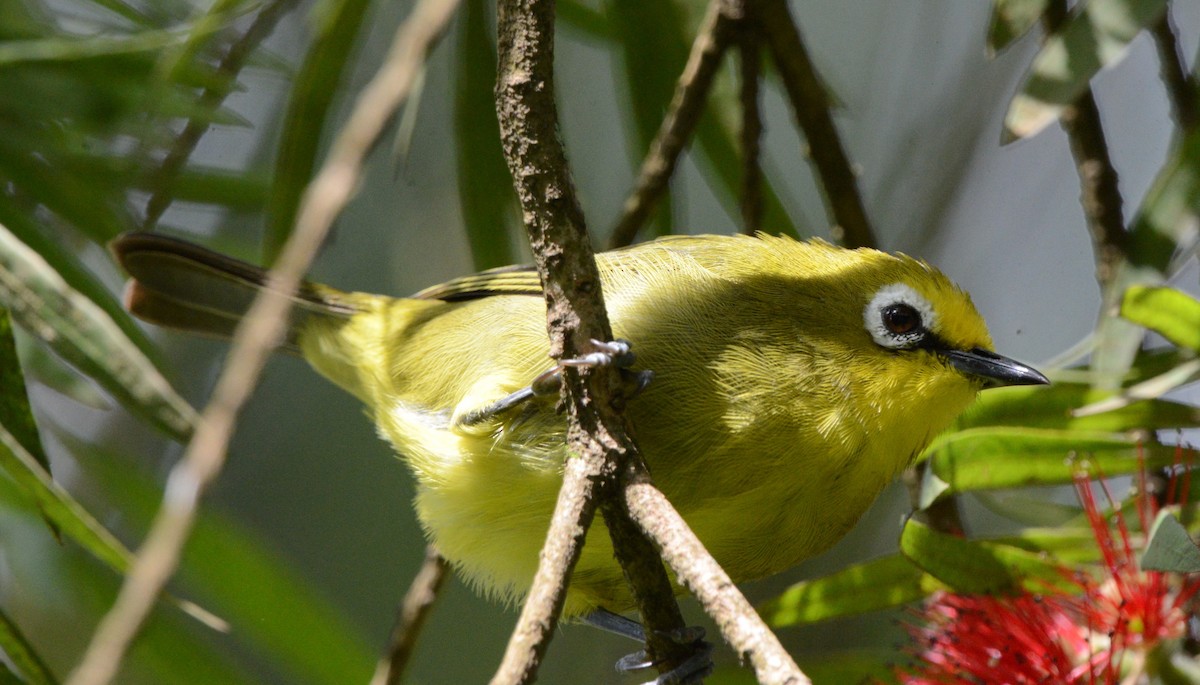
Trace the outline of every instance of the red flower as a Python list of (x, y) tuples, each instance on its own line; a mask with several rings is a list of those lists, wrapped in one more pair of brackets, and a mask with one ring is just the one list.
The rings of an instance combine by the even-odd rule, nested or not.
[[(1200, 579), (1138, 569), (1134, 540), (1124, 515), (1118, 508), (1110, 517), (1102, 512), (1086, 474), (1080, 472), (1074, 482), (1099, 550), (1102, 564), (1094, 573), (1063, 571), (1073, 589), (1055, 589), (1040, 595), (1025, 593), (1009, 596), (961, 595), (943, 592), (932, 596), (920, 613), (921, 625), (909, 627), (916, 641), (917, 663), (909, 670), (898, 674), (903, 685), (963, 684), (986, 685), (1061, 684), (1067, 685), (1132, 684), (1144, 682), (1146, 655), (1162, 641), (1183, 636), (1187, 622), (1186, 603), (1200, 588)], [(1135, 504), (1141, 530), (1148, 530), (1161, 505), (1147, 491), (1144, 471)], [(1188, 471), (1182, 478), (1172, 477), (1166, 501), (1175, 501), (1175, 489), (1183, 490), (1179, 500), (1186, 501)], [(1107, 500), (1113, 502), (1104, 484), (1099, 481)]]

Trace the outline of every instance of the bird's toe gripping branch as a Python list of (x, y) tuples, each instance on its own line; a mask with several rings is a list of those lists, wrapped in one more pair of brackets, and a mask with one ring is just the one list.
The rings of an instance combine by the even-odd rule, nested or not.
[(654, 372), (650, 370), (633, 371), (629, 368), (635, 363), (636, 357), (632, 350), (632, 344), (626, 340), (602, 341), (591, 339), (592, 351), (580, 357), (561, 360), (553, 367), (535, 378), (530, 385), (476, 410), (461, 415), (456, 422), (459, 427), (471, 427), (488, 421), (535, 398), (557, 396), (560, 391), (562, 369), (569, 367), (576, 368), (615, 365), (627, 382), (629, 397), (635, 396), (645, 389), (653, 380)]
[[(686, 685), (700, 682), (712, 672), (714, 667), (711, 656), (713, 651), (712, 644), (704, 640), (705, 632), (702, 627), (692, 626), (665, 634), (666, 638), (689, 649), (691, 654), (678, 665), (643, 685)], [(603, 609), (599, 609), (585, 616), (583, 620), (594, 627), (641, 642), (645, 641), (644, 627), (636, 621)], [(659, 662), (650, 658), (646, 650), (639, 650), (618, 660), (615, 667), (619, 673), (632, 673), (655, 668)]]

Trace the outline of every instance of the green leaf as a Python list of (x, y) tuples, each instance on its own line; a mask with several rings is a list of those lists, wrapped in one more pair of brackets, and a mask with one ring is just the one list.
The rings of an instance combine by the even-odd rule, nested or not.
[(1130, 42), (1142, 31), (1158, 20), (1166, 9), (1166, 0), (1091, 0), (1074, 13), (1060, 30), (1048, 38), (1033, 62), (1019, 93), (1011, 103), (1005, 119), (1006, 134), (1013, 139), (1025, 138), (1038, 132), (1054, 120), (1088, 88), (1091, 78), (1103, 68), (1113, 65), (1122, 59)]
[(1121, 432), (1138, 429), (1173, 429), (1200, 425), (1200, 408), (1176, 402), (1154, 399), (1128, 404), (1103, 413), (1082, 415), (1075, 410), (1112, 398), (1112, 393), (1078, 383), (1056, 382), (1051, 385), (998, 388), (982, 393), (977, 401), (959, 421), (960, 429), (990, 426), (1011, 426), (1104, 432)]
[(994, 54), (999, 52), (1033, 28), (1039, 21), (1049, 0), (994, 0), (987, 40), (989, 51)]
[(15, 339), (10, 317), (6, 309), (0, 308), (0, 427), (8, 431), (18, 443), (23, 446), (43, 469), (49, 471), (49, 461), (42, 447), (42, 443), (29, 401), (21, 366), (17, 354)]
[(50, 475), (30, 452), (8, 431), (0, 426), (0, 467), (23, 491), (28, 499), (67, 537), (75, 541), (98, 559), (119, 573), (124, 573), (129, 567), (131, 556), (128, 550), (106, 529), (101, 525), (68, 493), (52, 479)]
[(454, 108), (459, 198), (475, 268), (481, 270), (510, 264), (515, 261), (511, 245), (509, 227), (519, 219), (518, 206), (511, 179), (502, 151), (493, 94), (496, 75), (496, 50), (489, 31), (487, 16), (488, 3), (481, 0), (465, 0), (462, 9), (456, 66), (456, 94)]
[(65, 36), (31, 40), (0, 42), (0, 68), (31, 62), (58, 62), (90, 59), (94, 57), (158, 51), (166, 47), (181, 43), (187, 34), (177, 29), (157, 30), (152, 29), (125, 36), (100, 35), (85, 37)]
[(1152, 469), (1169, 466), (1178, 459), (1173, 446), (1150, 444), (1125, 435), (1086, 431), (1010, 427), (1006, 428), (985, 427), (963, 430), (939, 436), (926, 451), (935, 474), (948, 484), (952, 492), (1070, 483), (1078, 470), (1091, 467), (1108, 477), (1136, 472), (1141, 468), (1137, 452), (1142, 451), (1146, 467)]
[(1142, 556), (1140, 565), (1143, 570), (1151, 570), (1182, 573), (1193, 573), (1200, 572), (1200, 550), (1177, 518), (1169, 511), (1165, 509), (1159, 512), (1151, 528), (1145, 550)]
[(903, 556), (892, 555), (853, 566), (828, 576), (801, 582), (791, 586), (777, 597), (758, 606), (758, 613), (773, 627), (784, 627), (811, 623), (898, 606), (920, 599), (943, 586)]
[(900, 542), (900, 552), (914, 564), (958, 592), (982, 594), (999, 594), (1013, 592), (1023, 587), (1037, 591), (1067, 582), (1062, 567), (1045, 559), (1042, 555), (1012, 546), (990, 541), (970, 541), (959, 537), (938, 532), (914, 519), (909, 519), (904, 526)]
[(177, 439), (186, 440), (196, 419), (195, 411), (175, 392), (150, 361), (102, 309), (69, 286), (47, 262), (0, 225), (0, 301), (6, 304), (15, 320), (52, 347), (58, 354), (95, 380), (124, 405)]
[(323, 130), (334, 98), (352, 60), (357, 37), (369, 4), (368, 0), (346, 0), (339, 2), (326, 2), (319, 6), (322, 16), (315, 22), (315, 37), (302, 66), (295, 76), (284, 120), (266, 212), (268, 222), (264, 235), (264, 254), (268, 264), (273, 262), (292, 231), (301, 197), (313, 175)]
[(1181, 291), (1168, 287), (1135, 286), (1126, 290), (1121, 303), (1121, 316), (1158, 333), (1174, 344), (1200, 353), (1200, 301)]
[(46, 665), (12, 620), (0, 609), (0, 651), (24, 677), (24, 682), (30, 685), (54, 685), (57, 681)]

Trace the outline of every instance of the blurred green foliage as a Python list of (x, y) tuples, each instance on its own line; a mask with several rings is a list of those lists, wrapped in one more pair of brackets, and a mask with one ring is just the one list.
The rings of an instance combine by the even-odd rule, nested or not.
[[(262, 228), (264, 258), (272, 258), (288, 237), (299, 201), (337, 118), (377, 5), (361, 0), (321, 0), (314, 8), (289, 2), (70, 0), (50, 5), (26, 0), (0, 0), (0, 285), (0, 466), (0, 558), (27, 570), (45, 561), (46, 577), (13, 612), (0, 611), (1, 682), (52, 683), (71, 668), (87, 635), (63, 648), (28, 640), (18, 617), (44, 623), (76, 621), (66, 605), (79, 604), (90, 617), (106, 608), (132, 554), (121, 540), (138, 540), (161, 495), (154, 473), (127, 456), (64, 435), (61, 426), (35, 426), (23, 374), (32, 371), (61, 390), (94, 404), (93, 392), (72, 382), (85, 376), (130, 413), (176, 440), (188, 439), (196, 413), (170, 383), (159, 350), (120, 307), (101, 248), (112, 236), (159, 222), (145, 206), (184, 203)], [(1171, 155), (1130, 223), (1125, 284), (1145, 283), (1124, 296), (1122, 312), (1140, 342), (1148, 326), (1171, 346), (1139, 353), (1105, 390), (1087, 365), (1053, 371), (1054, 386), (993, 391), (929, 449), (922, 504), (978, 492), (1068, 483), (1084, 464), (1111, 476), (1172, 465), (1181, 453), (1152, 439), (1155, 432), (1199, 427), (1200, 410), (1162, 395), (1200, 378), (1197, 302), (1185, 293), (1157, 287), (1174, 272), (1200, 209), (1200, 131), (1179, 128)], [(260, 540), (252, 528), (205, 509), (180, 576), (180, 592), (235, 626), (223, 636), (186, 617), (187, 602), (169, 597), (131, 658), (130, 682), (360, 682), (369, 675), (381, 636), (365, 639), (313, 584)], [(1060, 528), (1022, 528), (1018, 534), (981, 541), (953, 538), (912, 521), (905, 527), (900, 555), (877, 559), (795, 586), (761, 607), (780, 628), (901, 606), (949, 586), (991, 591), (1045, 578), (1051, 561), (1083, 567), (1096, 560), (1078, 515)], [(460, 217), (477, 268), (513, 261), (520, 217), (499, 146), (490, 89), (495, 67), (490, 6), (478, 0), (465, 0), (457, 28), (454, 65), (453, 124)], [(588, 3), (572, 0), (561, 4), (560, 20), (582, 38), (620, 54), (619, 111), (632, 148), (643, 151), (656, 132), (685, 60), (703, 5), (695, 0)], [(1008, 111), (1007, 130), (1026, 136), (1046, 125), (1168, 9), (1166, 0), (1095, 0), (1077, 9), (1061, 33), (1044, 41)], [(739, 108), (727, 78), (719, 83), (695, 136), (699, 171), (725, 213), (737, 216)], [(268, 163), (220, 166), (191, 160), (194, 138), (213, 126), (279, 128), (266, 144)], [(287, 107), (250, 119), (224, 104), (238, 90), (247, 63), (276, 73), (287, 83)], [(996, 0), (988, 39), (991, 50), (1004, 51), (1039, 22), (1046, 0)], [(277, 20), (299, 14), (310, 31), (297, 59), (291, 62), (257, 46)], [(817, 671), (836, 683), (848, 673), (883, 672), (886, 655), (859, 653), (832, 656)], [(52, 479), (47, 434), (88, 474), (89, 492), (75, 492)], [(764, 225), (797, 230), (775, 189), (789, 182), (767, 174)], [(118, 520), (96, 520), (93, 488), (121, 512)], [(19, 355), (11, 321), (47, 351)], [(655, 218), (655, 233), (673, 230), (672, 206), (665, 202)], [(712, 682), (740, 681), (745, 676), (719, 672)]]

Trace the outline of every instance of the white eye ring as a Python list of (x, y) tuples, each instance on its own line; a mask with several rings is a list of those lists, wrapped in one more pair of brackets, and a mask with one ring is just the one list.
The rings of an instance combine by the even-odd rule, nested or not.
[[(864, 324), (866, 329), (877, 344), (888, 349), (907, 349), (918, 345), (936, 327), (937, 315), (930, 302), (905, 283), (893, 283), (879, 289), (864, 309)], [(886, 310), (896, 305), (904, 305), (915, 311), (919, 316), (919, 324), (913, 327), (911, 331), (900, 333), (891, 331), (884, 320)]]

